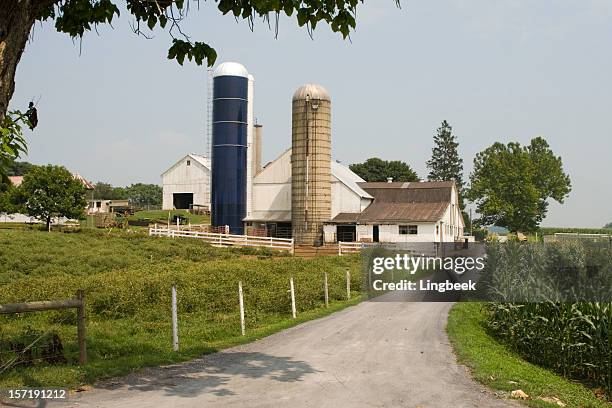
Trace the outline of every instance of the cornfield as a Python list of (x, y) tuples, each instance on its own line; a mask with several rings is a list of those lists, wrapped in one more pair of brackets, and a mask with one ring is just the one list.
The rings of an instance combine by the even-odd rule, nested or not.
[[(577, 242), (546, 244), (510, 244), (506, 246), (493, 246), (489, 251), (491, 263), (487, 263), (489, 282), (497, 285), (493, 290), (501, 302), (489, 303), (487, 307), (489, 328), (494, 335), (531, 362), (551, 369), (568, 378), (582, 381), (589, 385), (603, 389), (612, 398), (612, 304), (609, 297), (609, 287), (594, 293), (593, 289), (610, 284), (612, 257), (610, 248)], [(605, 301), (576, 301), (568, 302), (568, 298), (579, 300), (584, 294)], [(584, 287), (575, 289), (579, 284)]]

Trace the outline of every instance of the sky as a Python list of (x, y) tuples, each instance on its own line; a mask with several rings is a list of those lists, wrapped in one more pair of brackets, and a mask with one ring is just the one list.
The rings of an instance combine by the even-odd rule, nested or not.
[[(334, 158), (348, 165), (372, 157), (406, 161), (422, 177), (427, 177), (426, 161), (431, 157), (432, 137), (442, 120), (448, 120), (458, 138), (467, 179), (475, 154), (497, 141), (527, 144), (535, 136), (544, 136), (572, 179), (572, 191), (563, 205), (552, 202), (544, 226), (600, 227), (612, 220), (612, 129), (609, 125), (612, 109), (612, 2), (605, 0), (466, 0), (402, 1), (399, 10), (393, 0), (368, 0), (358, 10), (356, 30), (347, 42), (324, 25), (318, 26), (313, 39), (292, 19), (280, 18), (278, 38), (263, 21), (257, 21), (253, 33), (245, 23), (220, 14), (212, 1), (195, 3), (181, 28), (195, 40), (206, 41), (218, 51), (218, 62), (239, 61), (255, 76), (255, 116), (264, 129), (263, 160), (270, 161), (291, 145), (291, 95), (300, 84), (321, 83), (332, 95), (332, 138)], [(61, 164), (91, 180), (123, 185), (140, 182), (161, 184), (160, 174), (187, 153), (203, 153), (206, 128), (207, 68), (165, 59), (171, 41), (166, 31), (155, 30), (148, 39), (133, 33), (128, 12), (121, 4), (122, 17), (77, 41), (55, 31), (51, 22), (37, 24), (17, 71), (16, 90), (10, 108), (25, 108), (30, 100), (38, 101), (39, 127), (27, 134), (29, 153), (25, 159), (36, 164)]]

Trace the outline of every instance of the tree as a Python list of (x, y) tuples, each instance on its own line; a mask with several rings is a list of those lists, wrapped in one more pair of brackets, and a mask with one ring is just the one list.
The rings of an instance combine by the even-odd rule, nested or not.
[(94, 199), (104, 199), (111, 200), (126, 199), (128, 198), (123, 188), (113, 187), (111, 184), (103, 182), (99, 182), (94, 185)]
[(152, 184), (137, 183), (125, 188), (125, 194), (131, 201), (133, 205), (140, 207), (145, 207), (149, 205), (160, 205), (162, 202), (162, 187)]
[(36, 218), (46, 223), (47, 231), (53, 217), (79, 218), (83, 215), (87, 204), (85, 197), (85, 189), (82, 183), (74, 178), (72, 174), (65, 168), (61, 166), (48, 165), (44, 166), (36, 166), (24, 176), (23, 182), (16, 190), (16, 196), (22, 211), (28, 215)]
[(13, 202), (14, 192), (14, 187), (9, 183), (4, 183), (0, 182), (0, 215), (7, 214), (11, 214), (15, 212), (15, 207)]
[[(33, 27), (37, 21), (53, 20), (57, 32), (68, 34), (72, 39), (82, 39), (84, 34), (102, 24), (111, 24), (114, 18), (120, 14), (117, 0), (3, 0), (0, 9), (0, 124), (7, 129), (18, 123), (25, 116), (33, 121), (27, 125), (35, 124), (36, 111), (28, 110), (25, 115), (17, 110), (7, 116), (7, 109), (15, 87), (15, 73)], [(299, 27), (306, 26), (310, 36), (320, 21), (327, 23), (333, 32), (340, 33), (345, 39), (356, 25), (357, 6), (362, 0), (220, 0), (215, 2), (219, 11), (223, 14), (232, 13), (237, 20), (245, 20), (252, 28), (256, 17), (269, 24), (271, 18), (276, 17), (276, 29), (278, 33), (278, 18), (280, 14), (295, 15)], [(188, 0), (126, 0), (127, 11), (134, 20), (134, 33), (148, 37), (147, 32), (165, 28), (172, 40), (167, 56), (182, 65), (186, 58), (200, 65), (205, 61), (212, 67), (217, 57), (216, 51), (205, 42), (193, 41), (181, 28), (182, 22), (188, 15), (193, 3)], [(16, 140), (22, 136), (20, 131), (11, 133), (11, 139)], [(12, 141), (1, 139), (0, 152), (4, 149), (5, 143)], [(19, 157), (18, 152), (10, 156), (13, 160)], [(0, 175), (5, 164), (0, 161)]]
[(12, 163), (11, 163), (8, 168), (7, 173), (8, 176), (23, 176), (28, 172), (34, 167), (34, 165), (28, 162), (24, 162), (16, 161)]
[(474, 162), (474, 169), (470, 176), (470, 186), (467, 192), (467, 197), (476, 204), (480, 218), (474, 222), (481, 226), (495, 225), (508, 228), (512, 232), (534, 232), (546, 215), (549, 198), (562, 203), (571, 190), (570, 177), (564, 173), (561, 158), (554, 155), (546, 141), (538, 136), (527, 147), (515, 142), (506, 144), (496, 143), (476, 155)]
[(434, 137), (434, 146), (432, 150), (432, 158), (426, 163), (427, 167), (430, 171), (428, 177), (428, 181), (455, 181), (458, 190), (460, 194), (460, 205), (462, 210), (465, 206), (463, 196), (463, 162), (458, 153), (458, 144), (456, 136), (452, 132), (452, 128), (445, 119), (443, 120)]
[(603, 228), (606, 229), (612, 229), (612, 222), (610, 222), (606, 224)]
[(387, 178), (392, 177), (394, 181), (408, 182), (411, 181), (419, 181), (417, 174), (412, 170), (410, 166), (404, 162), (400, 161), (385, 161), (379, 158), (368, 158), (364, 163), (351, 164), (349, 167), (352, 171), (368, 182), (380, 182), (387, 181)]

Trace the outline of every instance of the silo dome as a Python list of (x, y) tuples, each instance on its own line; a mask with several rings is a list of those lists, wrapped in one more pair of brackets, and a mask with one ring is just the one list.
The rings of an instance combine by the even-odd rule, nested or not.
[(246, 68), (242, 64), (235, 62), (224, 62), (217, 67), (214, 72), (213, 77), (226, 76), (235, 76), (248, 78), (249, 74)]
[(331, 101), (331, 97), (325, 88), (320, 85), (316, 84), (306, 84), (299, 87), (295, 92), (293, 96), (293, 101), (306, 99), (306, 96), (309, 95), (311, 99), (315, 99), (322, 100)]

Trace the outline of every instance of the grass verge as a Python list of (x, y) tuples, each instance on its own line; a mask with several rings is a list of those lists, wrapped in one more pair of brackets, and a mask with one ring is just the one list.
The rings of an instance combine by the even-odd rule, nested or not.
[(460, 363), (464, 364), (470, 368), (474, 377), (482, 383), (494, 389), (509, 393), (514, 390), (520, 389), (529, 395), (532, 399), (524, 401), (530, 407), (551, 407), (559, 405), (544, 401), (538, 398), (556, 397), (569, 408), (590, 407), (605, 407), (610, 408), (612, 405), (596, 397), (592, 391), (583, 385), (566, 380), (550, 371), (527, 362), (498, 342), (486, 332), (484, 325), (485, 319), (481, 303), (456, 303), (449, 314), (447, 330), (450, 339)]

